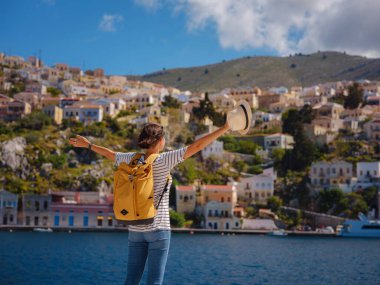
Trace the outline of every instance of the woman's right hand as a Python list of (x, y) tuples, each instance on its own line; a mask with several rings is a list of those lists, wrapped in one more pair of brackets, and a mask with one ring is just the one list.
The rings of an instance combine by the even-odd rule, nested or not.
[(90, 141), (86, 138), (79, 135), (75, 135), (77, 136), (75, 138), (71, 138), (69, 139), (69, 143), (75, 147), (88, 148), (90, 144)]

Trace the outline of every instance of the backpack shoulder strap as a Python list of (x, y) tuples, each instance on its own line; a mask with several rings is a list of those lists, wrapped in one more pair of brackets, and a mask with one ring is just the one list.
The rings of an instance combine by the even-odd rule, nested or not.
[(144, 154), (142, 153), (135, 153), (131, 159), (129, 164), (132, 168), (133, 167), (137, 165), (137, 163)]
[(146, 164), (152, 164), (155, 160), (155, 158), (156, 160), (158, 156), (159, 158), (159, 154), (151, 154), (145, 161)]
[(167, 177), (166, 183), (162, 192), (160, 196), (160, 198), (157, 205), (156, 210), (157, 210), (160, 204), (164, 194), (168, 191), (168, 187), (169, 181), (171, 177), (170, 172)]

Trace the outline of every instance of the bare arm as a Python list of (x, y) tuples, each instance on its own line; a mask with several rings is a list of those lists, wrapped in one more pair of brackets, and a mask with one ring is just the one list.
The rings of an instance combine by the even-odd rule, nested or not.
[[(111, 150), (104, 147), (99, 146), (92, 144), (91, 146), (91, 150), (112, 160), (113, 161), (115, 161), (115, 152)], [(90, 142), (87, 138), (78, 135), (74, 138), (70, 138), (69, 143), (75, 147), (88, 148), (91, 143)]]
[(187, 149), (184, 156), (184, 160), (190, 157), (206, 147), (218, 138), (227, 132), (230, 128), (227, 122), (226, 122), (224, 126), (213, 132), (197, 140), (190, 145)]

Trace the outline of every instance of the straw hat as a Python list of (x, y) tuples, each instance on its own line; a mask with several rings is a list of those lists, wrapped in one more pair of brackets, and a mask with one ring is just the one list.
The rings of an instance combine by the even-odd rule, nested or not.
[(241, 100), (236, 104), (234, 109), (231, 111), (227, 113), (227, 121), (231, 129), (231, 130), (240, 132), (240, 134), (245, 134), (249, 131), (251, 124), (252, 118), (252, 114), (250, 106), (247, 101), (243, 100)]

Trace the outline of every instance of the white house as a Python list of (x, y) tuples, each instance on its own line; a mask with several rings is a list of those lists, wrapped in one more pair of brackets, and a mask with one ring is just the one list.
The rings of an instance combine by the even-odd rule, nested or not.
[(95, 122), (99, 122), (103, 120), (103, 107), (99, 105), (86, 105), (76, 104), (71, 106), (67, 106), (64, 108), (63, 117), (65, 119), (73, 119), (81, 122), (85, 124), (89, 124)]
[(79, 86), (71, 85), (70, 92), (71, 93), (79, 96), (83, 96), (87, 95), (88, 91), (87, 93), (87, 87), (83, 86)]
[(375, 161), (377, 162), (358, 162), (357, 165), (357, 181), (360, 182), (368, 182), (374, 179), (375, 178), (380, 178), (380, 161)]
[(253, 121), (257, 121), (268, 122), (274, 120), (281, 120), (281, 114), (275, 113), (269, 113), (261, 111), (257, 110), (259, 111), (254, 112), (253, 115)]
[(205, 205), (203, 210), (203, 214), (205, 218), (205, 228), (212, 229), (236, 229), (241, 228), (240, 218), (234, 216), (234, 207), (232, 203), (226, 202), (210, 201)]
[(336, 160), (331, 162), (327, 161), (323, 161), (313, 162), (309, 174), (310, 179), (312, 187), (319, 188), (324, 188), (328, 189), (333, 188), (339, 188), (346, 192), (351, 191), (352, 183), (353, 171), (353, 167), (351, 163), (344, 161), (340, 161)]
[(97, 105), (101, 105), (103, 108), (104, 113), (111, 117), (113, 117), (117, 115), (115, 105), (112, 101), (106, 98), (103, 98), (99, 99), (93, 99), (87, 100), (93, 104)]
[(261, 203), (266, 203), (267, 198), (273, 196), (274, 190), (274, 186), (276, 178), (276, 174), (273, 169), (274, 168), (269, 168), (261, 174), (250, 176), (252, 177), (242, 178), (236, 185), (238, 197), (245, 199), (254, 200)]
[(272, 150), (276, 148), (287, 149), (291, 149), (293, 148), (294, 140), (292, 136), (285, 134), (277, 133), (275, 134), (269, 135), (264, 137), (264, 149), (268, 150)]
[[(201, 154), (203, 158), (207, 158), (211, 156), (222, 158), (224, 154), (224, 150), (223, 147), (224, 143), (221, 141), (216, 140), (204, 148), (201, 152)], [(202, 134), (195, 137), (195, 140), (197, 140), (202, 137), (208, 134)]]

